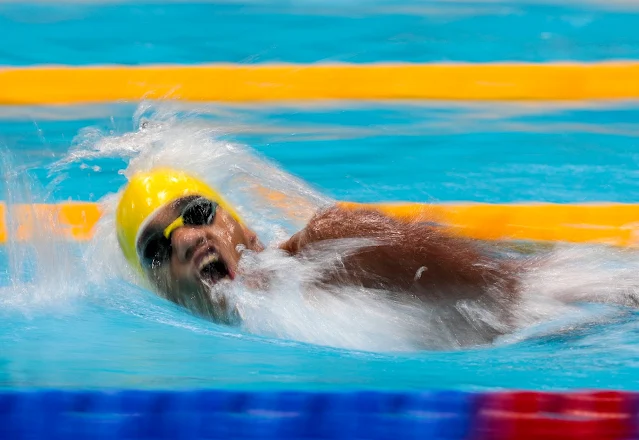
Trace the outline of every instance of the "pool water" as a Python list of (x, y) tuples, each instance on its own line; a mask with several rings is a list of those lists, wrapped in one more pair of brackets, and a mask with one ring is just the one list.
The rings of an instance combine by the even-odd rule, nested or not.
[[(112, 106), (66, 109), (62, 115), (49, 109), (24, 109), (4, 117), (1, 128), (12, 162), (7, 190), (13, 201), (100, 200), (117, 191), (125, 180), (119, 173), (133, 157), (154, 163), (200, 163), (213, 174), (234, 161), (240, 167), (252, 160), (272, 171), (252, 174), (266, 186), (281, 185), (271, 176), (298, 176), (283, 189), (318, 203), (326, 197), (368, 202), (386, 200), (442, 201), (459, 200), (500, 202), (521, 201), (631, 201), (637, 192), (632, 178), (634, 158), (628, 147), (634, 139), (631, 123), (608, 123), (611, 112), (630, 119), (635, 105), (575, 106), (388, 104), (335, 103), (329, 106), (244, 107), (208, 105), (187, 116), (182, 105), (143, 106), (134, 118), (135, 106)], [(354, 318), (325, 318), (335, 326), (328, 333), (308, 323), (308, 328), (288, 328), (289, 334), (219, 326), (194, 316), (130, 282), (118, 269), (122, 264), (107, 222), (92, 243), (60, 243), (45, 236), (32, 245), (14, 243), (2, 250), (3, 265), (9, 269), (3, 278), (1, 380), (4, 387), (184, 387), (349, 389), (367, 387), (385, 389), (438, 388), (483, 389), (510, 387), (557, 389), (572, 387), (634, 388), (636, 370), (637, 316), (634, 310), (615, 306), (589, 305), (535, 324), (491, 345), (413, 350), (408, 337), (382, 320), (370, 324), (382, 326), (379, 331)], [(604, 277), (592, 283), (618, 283), (634, 289), (628, 270), (620, 276), (606, 266), (620, 261), (632, 271), (637, 267), (636, 257), (605, 249), (578, 247), (565, 249), (555, 262), (566, 271), (548, 274), (549, 280), (538, 280), (537, 289), (558, 290), (564, 283), (579, 286), (593, 269)], [(269, 239), (268, 224), (289, 233), (297, 227), (272, 217), (257, 229)], [(228, 176), (209, 176), (238, 200)], [(580, 139), (602, 146), (600, 152), (579, 148)], [(30, 179), (11, 172), (27, 168)], [(240, 209), (264, 209), (246, 202)], [(242, 149), (228, 153), (228, 142)]]
[[(439, 344), (425, 350), (416, 347), (411, 329), (416, 317), (363, 300), (325, 304), (315, 317), (302, 305), (288, 309), (259, 309), (280, 304), (266, 301), (246, 304), (253, 316), (250, 327), (227, 328), (194, 316), (135, 284), (115, 246), (111, 216), (106, 215), (91, 243), (60, 243), (44, 229), (33, 243), (10, 243), (0, 250), (0, 385), (4, 388), (53, 387), (87, 387), (283, 389), (409, 389), (442, 388), (476, 390), (504, 388), (561, 389), (578, 387), (636, 389), (639, 366), (639, 316), (633, 308), (615, 305), (621, 296), (636, 296), (639, 260), (634, 252), (599, 247), (561, 246), (549, 254), (551, 264), (528, 279), (528, 294), (534, 299), (523, 312), (525, 325), (491, 344), (457, 345), (434, 323), (425, 327)], [(0, 142), (4, 199), (10, 203), (76, 201), (98, 201), (109, 208), (130, 171), (156, 164), (176, 164), (201, 173), (228, 194), (266, 242), (273, 243), (304, 224), (251, 196), (254, 183), (281, 190), (312, 208), (334, 200), (442, 202), (467, 201), (498, 203), (537, 201), (564, 203), (605, 201), (635, 203), (639, 197), (637, 145), (639, 104), (635, 102), (561, 103), (339, 102), (293, 103), (261, 105), (121, 103), (107, 105), (0, 107)], [(220, 4), (0, 4), (0, 27), (19, 44), (0, 49), (0, 63), (10, 65), (139, 63), (381, 61), (595, 60), (636, 57), (636, 34), (637, 12), (600, 4), (592, 7), (470, 2), (451, 5), (376, 2), (374, 7), (353, 3), (343, 9), (329, 4)], [(552, 296), (569, 290), (609, 299), (609, 304), (584, 303), (565, 309)], [(296, 297), (295, 286), (279, 291), (281, 302)], [(336, 26), (331, 39), (326, 38), (326, 22)]]

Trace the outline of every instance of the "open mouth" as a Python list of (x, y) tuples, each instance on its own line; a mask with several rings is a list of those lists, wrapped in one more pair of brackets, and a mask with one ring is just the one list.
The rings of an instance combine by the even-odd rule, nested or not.
[(204, 283), (210, 286), (225, 278), (230, 277), (230, 272), (226, 264), (220, 255), (217, 252), (213, 251), (203, 257), (198, 266), (199, 276)]

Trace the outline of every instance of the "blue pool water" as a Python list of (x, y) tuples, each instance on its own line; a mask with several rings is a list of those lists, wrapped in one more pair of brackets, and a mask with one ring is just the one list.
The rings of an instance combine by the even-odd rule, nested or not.
[[(636, 389), (639, 366), (639, 315), (632, 308), (586, 304), (566, 310), (552, 300), (558, 290), (596, 291), (613, 301), (623, 294), (636, 295), (638, 259), (633, 252), (587, 247), (563, 247), (550, 253), (550, 264), (529, 280), (528, 296), (542, 299), (522, 310), (523, 319), (540, 314), (543, 318), (490, 345), (463, 347), (452, 344), (421, 351), (411, 346), (410, 327), (396, 330), (391, 318), (368, 304), (361, 310), (351, 304), (328, 304), (326, 315), (306, 323), (297, 309), (288, 317), (256, 313), (252, 328), (226, 328), (198, 318), (130, 282), (113, 241), (108, 216), (91, 243), (59, 243), (42, 231), (36, 243), (10, 244), (0, 250), (0, 388), (87, 387), (298, 389), (393, 389), (454, 388), (468, 390), (504, 388), (562, 389), (574, 387)], [(246, 173), (266, 186), (284, 183), (284, 189), (314, 201), (324, 198), (365, 202), (392, 201), (444, 202), (461, 201), (638, 202), (638, 103), (540, 103), (334, 102), (320, 104), (294, 103), (261, 106), (212, 104), (171, 106), (130, 103), (88, 106), (0, 107), (0, 144), (3, 176), (1, 191), (8, 202), (108, 201), (126, 180), (119, 171), (146, 163), (176, 162), (209, 173), (208, 177), (232, 193), (234, 180)], [(637, 58), (637, 11), (609, 3), (588, 6), (467, 2), (454, 4), (377, 2), (373, 4), (299, 3), (180, 3), (40, 4), (0, 3), (0, 26), (6, 39), (0, 45), (0, 65), (144, 63), (382, 61), (488, 61), (595, 60)], [(270, 212), (233, 193), (246, 213), (254, 209), (259, 232), (272, 240), (277, 231), (292, 232), (296, 227)], [(443, 338), (442, 328), (428, 327), (434, 339)]]
[[(551, 389), (590, 387), (636, 388), (639, 323), (634, 310), (584, 305), (593, 314), (586, 319), (576, 319), (573, 312), (522, 329), (513, 338), (489, 346), (392, 352), (403, 336), (388, 334), (373, 342), (365, 329), (347, 325), (335, 329), (339, 337), (298, 333), (277, 337), (223, 327), (201, 320), (112, 274), (108, 266), (117, 265), (114, 247), (93, 249), (95, 244), (59, 244), (43, 238), (35, 247), (13, 245), (0, 253), (11, 277), (2, 278), (0, 381), (4, 387), (50, 386), (67, 387), (177, 387), (209, 386), (239, 388), (371, 388), (390, 389), (435, 388), (485, 389), (512, 387)], [(518, 105), (375, 104), (337, 103), (327, 107), (296, 106), (259, 108), (208, 105), (199, 109), (199, 116), (187, 116), (173, 108), (176, 126), (197, 132), (204, 127), (221, 129), (220, 138), (250, 145), (248, 152), (302, 178), (319, 191), (333, 198), (363, 201), (394, 200), (439, 201), (636, 201), (638, 193), (634, 178), (636, 155), (632, 152), (637, 126), (631, 120), (638, 107), (632, 104), (555, 107)], [(33, 175), (30, 182), (13, 175), (7, 189), (17, 200), (28, 196), (34, 201), (97, 200), (117, 190), (125, 180), (118, 172), (126, 166), (118, 135), (130, 136), (142, 119), (133, 120), (134, 105), (64, 109), (63, 115), (49, 109), (22, 108), (2, 117), (0, 133), (12, 157), (12, 169), (24, 167)], [(539, 290), (552, 289), (586, 275), (589, 266), (602, 271), (610, 256), (608, 250), (576, 248), (575, 267), (569, 265), (564, 279), (540, 280)], [(100, 142), (82, 130), (99, 126), (102, 140), (114, 140), (109, 151), (60, 166), (69, 151), (95, 153)], [(9, 256), (34, 267), (30, 270), (16, 269)], [(635, 269), (634, 257), (623, 260)], [(198, 158), (207, 159), (206, 148)]]
[[(255, 153), (271, 159), (330, 197), (361, 202), (398, 201), (471, 201), (497, 203), (532, 201), (567, 203), (604, 201), (634, 203), (639, 192), (637, 139), (639, 106), (636, 102), (604, 103), (535, 104), (477, 103), (470, 104), (377, 102), (373, 103), (337, 102), (321, 105), (289, 104), (274, 106), (207, 105), (179, 107), (176, 112), (184, 115), (196, 108), (199, 113), (198, 120), (221, 131), (219, 138), (249, 146)], [(127, 164), (125, 159), (103, 158), (83, 161), (83, 168), (73, 167), (65, 171), (71, 177), (51, 185), (57, 176), (48, 168), (55, 160), (64, 157), (69, 147), (83, 141), (82, 130), (95, 127), (103, 135), (134, 131), (136, 105), (81, 106), (59, 109), (54, 107), (6, 109), (0, 116), (0, 126), (4, 147), (9, 149), (18, 163), (24, 163), (47, 191), (45, 200), (49, 202), (64, 200), (95, 201), (124, 184), (125, 178), (116, 172)], [(93, 166), (100, 166), (99, 173), (92, 170)]]
[(639, 10), (630, 2), (619, 1), (603, 2), (562, 1), (558, 2), (513, 1), (509, 2), (461, 1), (447, 2), (407, 0), (400, 2), (383, 0), (313, 1), (309, 2), (278, 0), (271, 2), (251, 0), (242, 2), (223, 0), (215, 2), (190, 1), (162, 2), (152, 1), (91, 3), (85, 2), (33, 4), (18, 2), (0, 3), (0, 26), (8, 43), (0, 51), (0, 64), (17, 65), (52, 64), (133, 64), (227, 62), (240, 63), (295, 62), (303, 63), (336, 61), (357, 63), (387, 61), (422, 62), (459, 61), (593, 61), (607, 59), (636, 59), (639, 55), (639, 37), (634, 30), (639, 19)]

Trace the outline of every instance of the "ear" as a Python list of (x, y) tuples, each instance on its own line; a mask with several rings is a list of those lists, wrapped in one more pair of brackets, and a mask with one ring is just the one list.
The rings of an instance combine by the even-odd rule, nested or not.
[(254, 251), (259, 252), (264, 250), (264, 247), (257, 236), (255, 232), (254, 232), (244, 225), (241, 226), (247, 242), (247, 249)]

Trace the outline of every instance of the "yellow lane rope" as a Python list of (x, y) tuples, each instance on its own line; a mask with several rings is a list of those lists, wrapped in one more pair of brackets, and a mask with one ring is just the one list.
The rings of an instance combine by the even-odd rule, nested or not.
[[(386, 204), (364, 205), (342, 202), (343, 206), (349, 208), (366, 207), (376, 209), (406, 221), (430, 221), (442, 224), (452, 232), (472, 238), (491, 240), (561, 241), (575, 243), (599, 243), (620, 246), (635, 246), (639, 241), (639, 205), (606, 203), (598, 204), (486, 204), (464, 203), (434, 204)], [(86, 241), (92, 237), (94, 228), (101, 215), (101, 207), (95, 203), (66, 202), (57, 204), (14, 205), (9, 208), (0, 203), (0, 243), (6, 243), (9, 239), (21, 241), (34, 239), (36, 231), (46, 231), (47, 235), (67, 240)]]
[(186, 66), (178, 65), (108, 66), (44, 66), (0, 68), (0, 104), (67, 104), (139, 100), (144, 99), (180, 99), (192, 101), (221, 101), (236, 102), (331, 99), (423, 99), (450, 100), (577, 100), (639, 98), (639, 62), (600, 62), (596, 63), (569, 63), (401, 64), (269, 64), (255, 65), (221, 64)]

